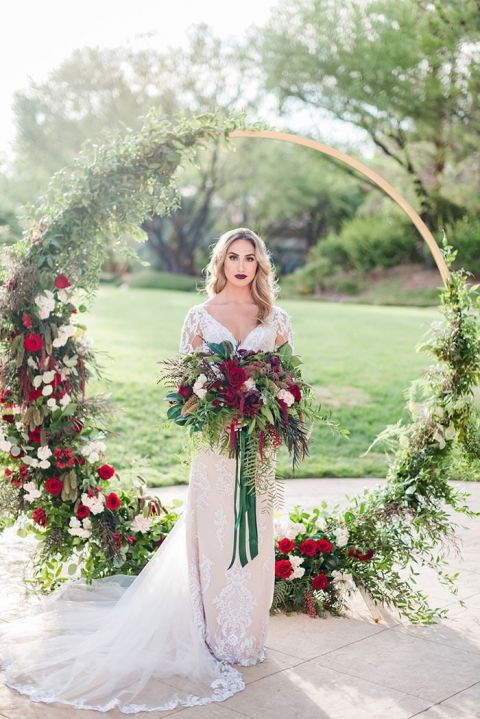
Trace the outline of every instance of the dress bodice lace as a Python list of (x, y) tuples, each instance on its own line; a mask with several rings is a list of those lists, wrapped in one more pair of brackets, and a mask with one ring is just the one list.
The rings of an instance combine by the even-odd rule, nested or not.
[(249, 332), (242, 342), (238, 343), (231, 331), (210, 314), (203, 303), (192, 306), (186, 316), (182, 327), (179, 350), (180, 354), (187, 354), (193, 350), (193, 341), (196, 335), (203, 337), (202, 349), (207, 349), (206, 342), (221, 342), (227, 339), (231, 341), (237, 349), (241, 349), (272, 351), (277, 347), (276, 340), (277, 336), (282, 337), (288, 341), (294, 351), (294, 339), (292, 326), (289, 315), (284, 309), (274, 305), (269, 315), (265, 319), (263, 324), (259, 324)]

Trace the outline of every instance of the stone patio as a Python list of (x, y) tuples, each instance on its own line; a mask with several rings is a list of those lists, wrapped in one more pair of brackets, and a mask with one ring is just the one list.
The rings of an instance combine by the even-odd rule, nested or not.
[[(458, 535), (462, 542), (462, 555), (450, 557), (449, 568), (461, 570), (458, 598), (442, 587), (431, 573), (423, 572), (418, 579), (419, 586), (426, 591), (434, 605), (449, 608), (449, 618), (431, 626), (417, 626), (385, 612), (379, 617), (374, 607), (372, 612), (359, 594), (347, 617), (310, 618), (305, 615), (271, 617), (267, 644), (267, 660), (257, 666), (241, 668), (247, 687), (226, 701), (201, 707), (181, 708), (168, 712), (149, 712), (133, 715), (143, 719), (181, 715), (181, 719), (324, 719), (406, 719), (412, 717), (427, 719), (471, 719), (480, 717), (480, 519), (469, 519), (458, 515)], [(285, 480), (286, 507), (299, 503), (309, 509), (323, 499), (333, 503), (345, 501), (345, 496), (354, 494), (364, 486), (372, 486), (382, 480), (346, 479)], [(13, 719), (99, 719), (101, 712), (69, 709), (63, 705), (35, 703), (1, 684), (0, 689), (0, 717)], [(184, 498), (187, 487), (181, 486), (154, 490), (167, 504), (173, 497)], [(480, 511), (480, 485), (473, 483), (455, 483), (471, 493), (470, 507)], [(125, 714), (112, 710), (102, 716), (124, 718)]]

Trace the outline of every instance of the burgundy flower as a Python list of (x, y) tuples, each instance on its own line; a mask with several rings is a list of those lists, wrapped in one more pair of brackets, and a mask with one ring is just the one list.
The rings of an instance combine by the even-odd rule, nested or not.
[(113, 492), (106, 496), (105, 504), (108, 509), (115, 510), (119, 509), (120, 505), (121, 505), (121, 501), (118, 495), (117, 494)]
[(221, 370), (224, 374), (228, 383), (232, 387), (238, 387), (244, 383), (248, 378), (246, 373), (243, 368), (238, 365), (234, 360), (227, 360), (219, 365)]
[(41, 335), (37, 333), (31, 333), (25, 336), (24, 341), (24, 346), (27, 351), (31, 352), (35, 352), (40, 350), (43, 345), (43, 341)]
[(307, 539), (299, 544), (299, 551), (303, 554), (307, 556), (312, 557), (316, 554), (317, 550), (317, 542), (313, 539)]
[(37, 388), (31, 387), (32, 388), (28, 388), (26, 398), (27, 402), (32, 402), (42, 397), (42, 392), (41, 390)]
[(76, 514), (77, 518), (79, 519), (83, 519), (89, 516), (90, 512), (90, 510), (88, 506), (84, 504), (80, 503), (77, 509)]
[(102, 480), (107, 480), (111, 478), (115, 473), (115, 469), (111, 466), (107, 464), (104, 464), (98, 468), (97, 471), (99, 475)]
[(293, 572), (293, 567), (290, 561), (286, 559), (282, 559), (275, 562), (275, 576), (279, 578), (284, 579), (290, 577)]
[(327, 588), (328, 586), (328, 580), (327, 576), (323, 573), (319, 573), (319, 574), (312, 578), (312, 585), (313, 589), (318, 590), (323, 590)]
[(186, 399), (187, 398), (192, 394), (192, 388), (181, 384), (178, 388), (177, 391), (182, 397)]
[(29, 432), (28, 434), (29, 440), (37, 444), (41, 444), (41, 432), (40, 428), (35, 428), (35, 429)]
[(288, 538), (282, 538), (284, 539), (279, 540), (277, 545), (280, 552), (284, 554), (288, 554), (289, 552), (293, 551), (296, 545), (294, 541)]
[(319, 552), (324, 553), (329, 553), (333, 550), (333, 545), (329, 540), (325, 538), (320, 538), (322, 539), (317, 540), (317, 548)]
[(2, 415), (2, 420), (7, 423), (9, 423), (11, 424), (15, 422), (15, 418), (13, 414), (8, 413)]
[(237, 407), (239, 403), (239, 396), (237, 391), (235, 387), (229, 386), (224, 389), (220, 394), (221, 398), (227, 406), (232, 407)]
[(59, 289), (65, 289), (71, 286), (71, 284), (68, 278), (65, 274), (59, 274), (56, 278), (54, 282), (55, 286)]
[(40, 508), (35, 509), (33, 513), (32, 514), (32, 519), (38, 524), (42, 526), (45, 526), (48, 522), (48, 517), (45, 512), (44, 509), (39, 507)]
[(240, 404), (240, 412), (247, 416), (252, 416), (258, 414), (263, 404), (262, 394), (257, 390), (249, 390), (241, 397)]
[(272, 355), (268, 360), (270, 364), (275, 371), (279, 371), (281, 367), (281, 360), (279, 356), (277, 355)]
[(59, 478), (55, 477), (51, 477), (46, 480), (45, 487), (46, 491), (52, 495), (55, 496), (60, 494), (62, 490), (63, 486), (63, 482)]
[(300, 389), (297, 384), (293, 383), (288, 386), (288, 390), (294, 397), (296, 402), (299, 402), (302, 396), (301, 390)]

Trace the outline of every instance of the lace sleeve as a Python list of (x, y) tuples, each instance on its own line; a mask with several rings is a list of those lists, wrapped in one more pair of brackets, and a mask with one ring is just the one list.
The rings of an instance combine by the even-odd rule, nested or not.
[(294, 339), (294, 335), (291, 321), (290, 317), (286, 311), (278, 307), (276, 314), (276, 321), (277, 335), (281, 335), (281, 339), (278, 344), (281, 344), (287, 340), (292, 348), (292, 351), (295, 352)]
[(199, 318), (199, 313), (197, 313), (196, 308), (192, 307), (188, 312), (184, 320), (181, 333), (179, 348), (179, 353), (185, 355), (193, 351), (193, 347), (192, 343), (195, 336), (197, 335), (201, 335), (201, 330)]

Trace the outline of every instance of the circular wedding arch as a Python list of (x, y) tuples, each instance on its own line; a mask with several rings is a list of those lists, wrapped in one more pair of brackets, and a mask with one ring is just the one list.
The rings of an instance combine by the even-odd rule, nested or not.
[[(115, 235), (125, 247), (132, 236), (143, 242), (146, 236), (140, 229), (145, 218), (154, 213), (164, 216), (178, 207), (181, 200), (175, 181), (175, 171), (205, 143), (241, 138), (267, 138), (307, 146), (355, 169), (385, 191), (408, 215), (431, 250), (445, 286), (446, 305), (450, 305), (449, 327), (456, 343), (450, 343), (450, 331), (443, 334), (436, 349), (447, 365), (443, 374), (438, 372), (433, 393), (443, 412), (434, 420), (413, 422), (394, 469), (389, 470), (385, 491), (373, 492), (348, 510), (352, 540), (363, 546), (381, 537), (388, 550), (376, 575), (374, 569), (358, 568), (358, 576), (373, 598), (396, 597), (403, 607), (408, 594), (412, 613), (430, 617), (420, 594), (404, 583), (398, 585), (392, 564), (394, 554), (408, 562), (411, 551), (392, 536), (387, 544), (391, 513), (406, 519), (402, 527), (419, 554), (423, 544), (414, 538), (415, 528), (407, 523), (415, 511), (426, 541), (422, 552), (430, 557), (431, 547), (446, 530), (446, 523), (435, 503), (442, 497), (458, 510), (462, 503), (440, 471), (442, 448), (452, 440), (452, 427), (463, 429), (463, 437), (470, 441), (466, 427), (472, 412), (465, 389), (473, 384), (479, 369), (472, 358), (478, 345), (474, 313), (461, 274), (450, 272), (447, 262), (430, 231), (413, 208), (388, 182), (361, 162), (311, 139), (246, 123), (242, 118), (212, 114), (179, 118), (176, 126), (151, 112), (140, 131), (126, 129), (111, 135), (101, 144), (91, 143), (84, 147), (72, 165), (56, 174), (34, 211), (30, 228), (11, 251), (0, 297), (0, 336), (2, 341), (0, 371), (0, 400), (6, 411), (0, 424), (1, 447), (15, 467), (8, 472), (18, 494), (11, 498), (10, 515), (15, 518), (21, 511), (43, 527), (50, 513), (49, 543), (42, 555), (37, 580), (48, 591), (56, 587), (58, 563), (67, 562), (74, 547), (85, 540), (67, 534), (68, 522), (80, 502), (80, 495), (98, 479), (84, 462), (63, 468), (51, 489), (51, 497), (45, 492), (27, 507), (21, 495), (24, 477), (19, 470), (36, 446), (42, 445), (26, 474), (43, 490), (49, 473), (50, 460), (59, 447), (68, 447), (73, 457), (81, 454), (85, 437), (94, 439), (103, 407), (85, 396), (85, 384), (95, 363), (95, 353), (70, 331), (70, 314), (77, 311), (68, 293), (70, 288), (93, 294), (98, 286), (101, 268), (108, 252), (108, 241)], [(119, 535), (128, 527), (133, 513), (146, 503), (137, 493), (122, 492), (124, 511), (119, 513), (118, 497), (112, 498), (107, 510), (95, 518), (102, 526), (99, 548), (87, 567), (90, 579), (114, 571), (111, 561)], [(125, 548), (130, 570), (140, 570), (146, 553), (155, 549), (154, 537), (145, 535), (143, 554), (134, 557), (132, 547)], [(65, 381), (59, 370), (65, 370), (69, 387), (63, 409), (47, 407), (46, 398), (54, 399)], [(32, 383), (37, 371), (49, 377), (40, 383), (55, 382), (48, 394)], [(457, 386), (451, 387), (451, 369), (455, 369)], [(455, 404), (447, 404), (446, 397), (455, 398)], [(430, 566), (437, 568), (433, 557)]]
[(415, 226), (430, 249), (443, 281), (445, 285), (450, 277), (450, 272), (441, 253), (437, 243), (431, 232), (411, 205), (391, 184), (365, 164), (334, 148), (309, 138), (289, 133), (266, 130), (236, 130), (229, 133), (231, 138), (265, 138), (277, 140), (310, 148), (316, 151), (333, 158), (351, 167), (372, 181), (394, 200), (404, 211)]

